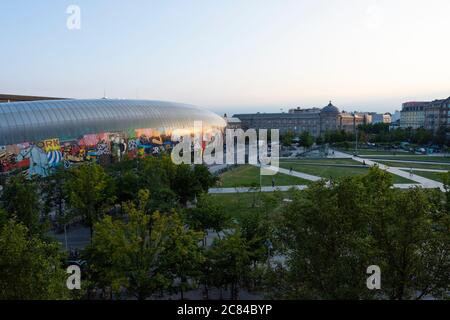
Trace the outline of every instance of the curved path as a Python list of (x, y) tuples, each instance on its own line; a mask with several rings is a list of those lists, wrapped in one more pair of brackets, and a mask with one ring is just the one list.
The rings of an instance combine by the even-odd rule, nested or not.
[(374, 161), (375, 161), (396, 162), (418, 164), (425, 164), (446, 165), (450, 165), (450, 162), (445, 162), (429, 161), (409, 160), (405, 159), (401, 160), (386, 158), (367, 158), (363, 157), (363, 159), (366, 159)]
[(293, 185), (291, 186), (280, 186), (272, 187), (270, 186), (262, 187), (261, 191), (259, 188), (240, 187), (236, 188), (210, 188), (208, 192), (210, 194), (219, 194), (240, 193), (245, 193), (264, 192), (285, 191), (287, 191), (293, 188), (300, 190), (304, 190), (309, 186), (303, 185)]
[[(425, 188), (438, 188), (445, 192), (443, 184), (439, 182), (420, 176), (410, 173), (411, 168), (405, 168), (391, 167), (378, 163), (375, 161), (365, 158), (356, 157), (352, 155), (335, 150), (333, 155), (328, 158), (348, 158), (361, 163), (365, 162), (366, 166), (377, 166), (381, 169), (393, 174), (397, 175), (416, 182), (415, 184), (394, 184), (393, 188), (406, 189), (417, 186)], [(245, 187), (231, 188), (209, 188), (209, 194), (226, 194), (235, 193), (262, 192), (287, 191), (293, 188), (301, 190), (305, 189), (309, 186), (303, 185), (293, 185), (291, 186), (277, 186), (273, 187), (269, 186), (262, 187), (261, 190), (258, 188)], [(312, 175), (311, 175), (295, 171), (292, 171), (282, 168), (263, 167), (266, 169), (311, 181), (318, 181), (324, 178)], [(445, 170), (431, 169), (413, 169), (413, 171), (446, 172)], [(408, 172), (402, 171), (404, 170), (408, 170)]]
[(372, 160), (365, 158), (356, 157), (352, 155), (348, 154), (335, 150), (334, 151), (334, 157), (343, 158), (350, 158), (361, 163), (365, 162), (368, 166), (378, 166), (379, 168), (388, 172), (405, 178), (416, 182), (425, 188), (438, 188), (445, 192), (443, 184), (439, 182), (420, 176), (406, 172), (395, 167), (390, 167)]

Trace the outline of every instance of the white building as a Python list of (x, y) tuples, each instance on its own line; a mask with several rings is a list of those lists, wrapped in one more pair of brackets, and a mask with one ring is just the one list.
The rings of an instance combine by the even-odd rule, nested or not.
[(372, 124), (380, 123), (384, 123), (389, 124), (392, 122), (392, 117), (390, 113), (386, 113), (382, 114), (373, 114), (372, 117)]

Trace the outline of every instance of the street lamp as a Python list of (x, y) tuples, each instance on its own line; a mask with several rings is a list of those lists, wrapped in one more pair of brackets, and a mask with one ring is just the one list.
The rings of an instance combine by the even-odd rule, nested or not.
[(355, 140), (355, 152), (357, 155), (358, 149), (358, 130), (359, 129), (355, 128), (355, 137), (356, 135)]

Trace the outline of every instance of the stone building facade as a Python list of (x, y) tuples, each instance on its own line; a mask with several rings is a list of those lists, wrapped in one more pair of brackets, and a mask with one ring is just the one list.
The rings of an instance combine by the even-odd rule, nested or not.
[(428, 130), (437, 131), (440, 127), (444, 127), (450, 130), (450, 96), (449, 98), (436, 100), (429, 102), (408, 102), (403, 104), (400, 119), (400, 126), (403, 128), (411, 128), (415, 129), (423, 127)]
[(349, 132), (354, 132), (356, 128), (359, 124), (363, 124), (367, 122), (367, 118), (362, 114), (342, 112), (335, 106), (331, 102), (323, 108), (300, 109), (302, 108), (291, 109), (288, 113), (267, 113), (245, 114), (237, 114), (233, 116), (240, 119), (242, 123), (242, 127), (245, 129), (251, 128), (256, 129), (279, 129), (281, 134), (290, 131), (299, 134), (306, 131), (315, 137), (322, 135), (327, 131), (342, 130)]

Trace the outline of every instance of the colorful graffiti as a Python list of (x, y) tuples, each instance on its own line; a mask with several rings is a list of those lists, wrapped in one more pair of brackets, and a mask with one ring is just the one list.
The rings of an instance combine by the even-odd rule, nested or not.
[(130, 159), (138, 157), (155, 156), (165, 153), (170, 153), (173, 148), (174, 144), (169, 133), (163, 130), (147, 129), (140, 129), (130, 133), (110, 133), (92, 134), (86, 135), (75, 141), (66, 141), (62, 142), (57, 138), (48, 139), (43, 141), (32, 142), (9, 146), (0, 146), (0, 173), (10, 172), (16, 170), (22, 171), (31, 176), (35, 175), (48, 176), (56, 167), (61, 166), (65, 168), (69, 168), (78, 163), (90, 161), (94, 161), (104, 165), (120, 161), (126, 157)]
[(44, 151), (48, 153), (48, 152), (55, 151), (60, 151), (60, 144), (59, 139), (51, 139), (49, 140), (44, 140), (43, 143), (43, 147)]

